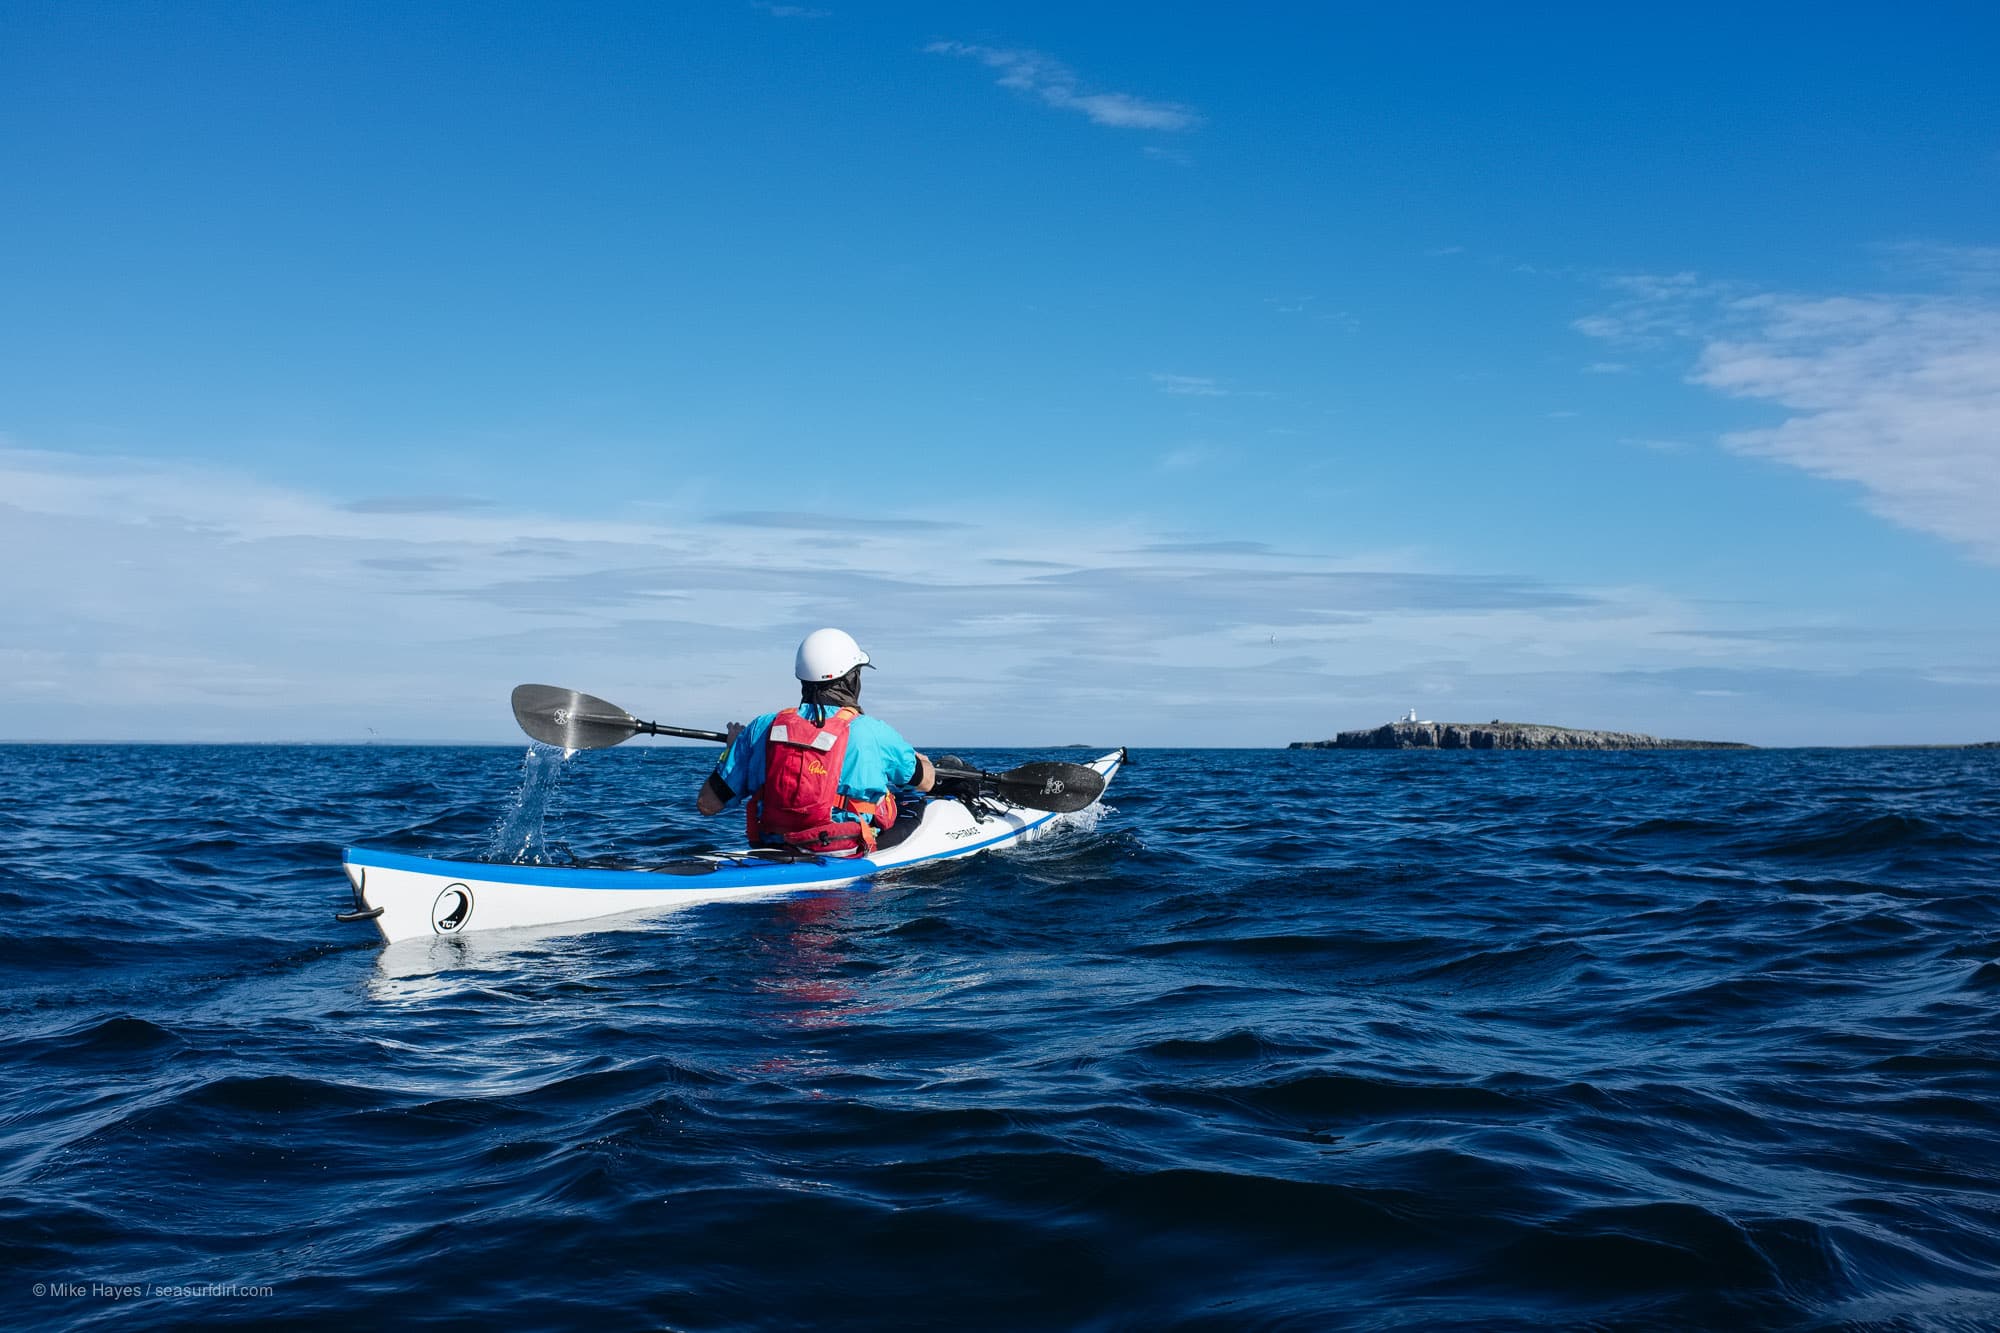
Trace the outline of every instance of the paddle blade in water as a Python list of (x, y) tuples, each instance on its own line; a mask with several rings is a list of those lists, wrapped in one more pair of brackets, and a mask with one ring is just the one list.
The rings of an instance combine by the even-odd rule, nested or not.
[(609, 702), (567, 688), (525, 683), (514, 689), (511, 702), (517, 722), (532, 739), (570, 751), (614, 746), (635, 735), (641, 726), (638, 720)]
[(997, 794), (1010, 801), (1029, 808), (1062, 813), (1080, 811), (1095, 803), (1106, 787), (1106, 778), (1095, 770), (1083, 765), (1057, 761), (1027, 763), (997, 776), (994, 784)]

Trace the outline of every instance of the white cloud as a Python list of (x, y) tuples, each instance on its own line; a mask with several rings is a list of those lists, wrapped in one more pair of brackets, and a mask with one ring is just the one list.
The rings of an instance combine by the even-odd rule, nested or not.
[(770, 0), (751, 0), (752, 7), (760, 10), (775, 18), (786, 19), (816, 19), (830, 17), (831, 11), (823, 9), (783, 3), (774, 3)]
[(1949, 298), (1902, 297), (1814, 299), (1771, 297), (1739, 302), (1736, 311), (1755, 325), (1746, 336), (1713, 339), (1702, 350), (1694, 380), (1731, 396), (1774, 403), (1794, 413), (1779, 426), (1725, 435), (1726, 447), (1864, 487), (1870, 509), (1895, 522), (1957, 542), (1988, 563), (2000, 563), (2000, 309)]
[[(196, 465), (0, 449), (0, 562), (17, 576), (0, 582), (0, 737), (204, 739), (415, 737), (509, 741), (506, 692), (526, 678), (574, 684), (676, 723), (716, 727), (782, 696), (797, 635), (830, 619), (850, 625), (882, 664), (870, 698), (919, 743), (1272, 743), (1388, 717), (1426, 682), (1480, 717), (1527, 712), (1581, 725), (1690, 730), (1656, 702), (1688, 692), (1607, 684), (1620, 674), (1674, 668), (1826, 669), (1829, 644), (1719, 631), (1712, 613), (1646, 587), (1567, 587), (1507, 574), (1451, 572), (1404, 551), (1314, 555), (1223, 532), (1175, 533), (1116, 518), (1088, 526), (966, 509), (948, 522), (799, 525), (764, 510), (696, 518), (564, 517), (504, 507), (365, 505)], [(1873, 662), (1933, 663), (1945, 650), (1978, 661), (1987, 641), (1911, 644), (1891, 634), (1832, 645)], [(1982, 676), (1953, 686), (1952, 725), (1986, 714), (2000, 727), (2000, 682)], [(1753, 739), (1775, 737), (1778, 722), (1752, 710)], [(1194, 466), (1210, 455), (1194, 447), (1175, 461)], [(1269, 659), (1271, 635), (1286, 645), (1282, 663)]]
[(1192, 109), (1181, 104), (1157, 101), (1117, 92), (1084, 92), (1078, 76), (1064, 64), (1046, 55), (1028, 49), (1006, 49), (952, 41), (936, 41), (923, 48), (929, 53), (974, 59), (999, 72), (998, 85), (1036, 98), (1051, 107), (1081, 113), (1095, 123), (1109, 127), (1162, 131), (1188, 131), (1200, 125), (1202, 118)]
[(1682, 337), (1700, 343), (1691, 380), (1727, 396), (1777, 407), (1788, 415), (1777, 425), (1728, 433), (1721, 441), (1726, 448), (1862, 487), (1868, 508), (1893, 522), (1955, 542), (1981, 561), (2000, 564), (2000, 302), (1975, 294), (1881, 294), (1823, 297), (1745, 291), (1682, 276), (1620, 280), (1624, 298), (1609, 311), (1576, 322), (1587, 335), (1620, 342)]

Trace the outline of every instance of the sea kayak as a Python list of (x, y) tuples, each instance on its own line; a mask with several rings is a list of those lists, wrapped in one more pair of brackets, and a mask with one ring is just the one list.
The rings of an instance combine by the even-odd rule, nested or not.
[[(446, 860), (360, 847), (345, 850), (344, 868), (352, 890), (353, 909), (336, 914), (341, 921), (372, 921), (387, 943), (497, 929), (579, 921), (616, 914), (656, 911), (715, 901), (768, 897), (840, 887), (924, 863), (955, 859), (1029, 840), (1064, 817), (987, 797), (969, 803), (949, 797), (924, 801), (912, 832), (866, 856), (835, 858), (752, 850), (692, 856), (655, 864), (612, 867), (565, 867)], [(1088, 764), (1109, 782), (1125, 761), (1124, 750), (1108, 752)]]

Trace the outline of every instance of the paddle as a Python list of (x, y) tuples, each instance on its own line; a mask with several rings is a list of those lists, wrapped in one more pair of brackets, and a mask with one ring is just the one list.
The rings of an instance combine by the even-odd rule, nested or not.
[(569, 750), (613, 747), (639, 733), (727, 743), (728, 736), (721, 732), (672, 727), (640, 720), (607, 701), (573, 690), (540, 684), (522, 684), (512, 691), (512, 706), (517, 722), (532, 739)]
[[(641, 734), (728, 743), (727, 733), (661, 725), (639, 719), (607, 701), (574, 690), (547, 685), (523, 684), (513, 689), (512, 706), (517, 722), (532, 739), (568, 750), (607, 748)], [(1105, 788), (1105, 777), (1085, 765), (1056, 761), (1032, 762), (1000, 774), (975, 769), (938, 766), (938, 777), (969, 783), (1026, 808), (1062, 813), (1080, 811), (1094, 802)]]
[(1056, 761), (1029, 762), (1003, 773), (989, 773), (981, 770), (935, 765), (939, 779), (969, 782), (1014, 804), (1037, 810), (1065, 813), (1083, 810), (1096, 801), (1107, 784), (1103, 775), (1085, 765)]

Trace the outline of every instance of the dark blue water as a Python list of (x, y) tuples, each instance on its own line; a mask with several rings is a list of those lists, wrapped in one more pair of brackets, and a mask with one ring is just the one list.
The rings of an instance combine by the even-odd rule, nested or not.
[[(345, 842), (464, 854), (532, 844), (535, 801), (518, 749), (0, 748), (0, 1318), (9, 1326), (164, 1328), (196, 1321), (349, 1327), (1527, 1328), (1531, 1326), (1994, 1329), (2000, 1307), (2000, 751), (1585, 754), (1138, 752), (1098, 822), (1017, 851), (816, 898), (704, 907), (622, 928), (379, 947), (370, 928), (336, 926)], [(535, 854), (603, 856), (727, 837), (689, 811), (704, 754), (656, 748), (586, 754), (564, 765)]]

